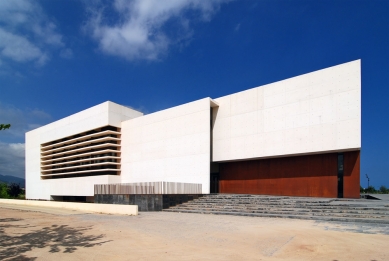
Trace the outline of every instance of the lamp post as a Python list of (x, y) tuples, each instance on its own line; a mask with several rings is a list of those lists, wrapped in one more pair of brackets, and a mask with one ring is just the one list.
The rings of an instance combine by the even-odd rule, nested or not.
[(370, 180), (367, 174), (366, 173), (366, 177), (368, 181), (368, 188), (369, 186), (369, 182)]

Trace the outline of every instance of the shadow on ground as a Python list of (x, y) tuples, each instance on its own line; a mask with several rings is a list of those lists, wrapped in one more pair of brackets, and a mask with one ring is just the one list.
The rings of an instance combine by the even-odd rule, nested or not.
[(315, 221), (315, 226), (321, 227), (326, 230), (338, 231), (343, 232), (361, 233), (368, 234), (378, 234), (389, 235), (389, 226), (386, 224), (375, 223), (345, 222), (335, 222), (319, 221)]
[(85, 235), (86, 232), (92, 228), (90, 227), (78, 227), (76, 228), (65, 225), (46, 227), (38, 230), (34, 230), (34, 226), (26, 226), (18, 225), (17, 222), (23, 219), (11, 218), (0, 219), (0, 260), (8, 259), (6, 260), (35, 260), (35, 257), (31, 258), (24, 256), (25, 253), (35, 248), (44, 248), (49, 247), (49, 252), (54, 253), (60, 252), (67, 253), (72, 253), (79, 248), (88, 247), (93, 247), (99, 245), (110, 241), (102, 241), (105, 235)]

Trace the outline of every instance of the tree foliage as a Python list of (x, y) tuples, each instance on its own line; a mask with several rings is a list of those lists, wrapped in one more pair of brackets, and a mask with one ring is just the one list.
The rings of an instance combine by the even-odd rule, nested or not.
[(379, 190), (377, 190), (374, 186), (370, 185), (369, 187), (365, 189), (361, 186), (360, 187), (360, 193), (364, 193), (379, 194), (389, 194), (389, 189), (385, 186), (384, 185), (380, 186)]
[(9, 198), (8, 191), (7, 192), (8, 187), (6, 183), (4, 183), (0, 182), (0, 198)]
[(0, 130), (3, 130), (8, 129), (12, 126), (9, 124), (0, 124)]
[(376, 191), (375, 187), (371, 185), (369, 187), (365, 189), (365, 193), (375, 193)]
[(384, 185), (380, 187), (379, 191), (384, 194), (389, 194), (389, 190), (387, 187), (386, 189), (386, 185), (385, 187)]
[(8, 184), (0, 182), (0, 198), (17, 199), (23, 199), (25, 198), (24, 191), (20, 186), (19, 184), (13, 183)]
[(19, 196), (20, 193), (21, 195), (22, 190), (19, 184), (13, 183), (12, 183), (8, 185), (7, 191), (9, 196), (13, 198), (15, 198)]

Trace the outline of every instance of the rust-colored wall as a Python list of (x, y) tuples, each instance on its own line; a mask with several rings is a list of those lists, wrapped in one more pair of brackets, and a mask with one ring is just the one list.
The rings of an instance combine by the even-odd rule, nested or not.
[[(330, 197), (337, 197), (337, 153), (324, 154), (267, 159), (247, 161), (220, 163), (220, 193), (236, 193), (259, 194), (274, 195), (297, 196)], [(358, 154), (358, 162), (355, 161), (355, 152), (348, 153), (344, 153), (345, 157), (344, 194), (345, 197), (355, 197), (355, 187), (357, 187), (359, 196), (359, 151)], [(354, 167), (350, 168), (351, 162)]]
[(360, 151), (352, 151), (354, 152), (350, 152), (344, 153), (344, 197), (347, 198), (360, 198)]

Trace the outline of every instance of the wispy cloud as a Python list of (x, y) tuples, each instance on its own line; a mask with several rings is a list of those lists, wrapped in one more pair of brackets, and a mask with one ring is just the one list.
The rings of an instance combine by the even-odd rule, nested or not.
[(25, 162), (25, 147), (24, 140), (25, 132), (39, 127), (53, 120), (51, 115), (40, 109), (30, 109), (26, 108), (22, 109), (14, 107), (15, 106), (0, 103), (0, 123), (5, 124), (12, 124), (10, 129), (0, 131), (0, 175), (8, 175), (20, 177), (24, 178)]
[(0, 142), (0, 151), (3, 153), (0, 153), (0, 175), (7, 175), (19, 177), (24, 179), (25, 173), (25, 143), (11, 143), (7, 144), (7, 143)]
[(240, 28), (241, 24), (239, 23), (235, 26), (234, 31), (237, 32), (241, 29)]
[(63, 50), (60, 53), (60, 55), (62, 58), (69, 59), (73, 58), (73, 53), (71, 49), (67, 48)]
[(3, 57), (9, 58), (15, 61), (20, 62), (24, 62), (31, 61), (35, 60), (39, 65), (43, 65), (48, 59), (48, 55), (40, 50), (40, 49), (25, 38), (21, 36), (16, 35), (6, 31), (0, 28), (0, 37), (1, 41), (0, 42), (1, 54)]
[(20, 63), (33, 62), (39, 66), (43, 66), (50, 58), (50, 52), (52, 48), (61, 49), (65, 46), (62, 39), (62, 35), (58, 33), (55, 23), (51, 21), (36, 1), (20, 0), (0, 0), (0, 60), (2, 64), (11, 61)]
[[(167, 0), (163, 1), (157, 0), (135, 0), (131, 1), (121, 0), (114, 0), (112, 6), (105, 6), (100, 2), (89, 5), (90, 18), (87, 22), (85, 28), (98, 42), (101, 51), (107, 54), (123, 57), (129, 60), (157, 60), (168, 51), (169, 46), (186, 40), (191, 37), (193, 33), (190, 28), (190, 22), (193, 22), (195, 16), (189, 12), (194, 12), (198, 21), (209, 21), (214, 13), (219, 9), (221, 4), (230, 0)], [(118, 19), (113, 19), (112, 15), (108, 17), (107, 13), (114, 13)]]
[(23, 109), (17, 108), (11, 105), (0, 103), (0, 123), (5, 124), (11, 124), (11, 128), (5, 131), (0, 131), (0, 137), (1, 141), (16, 142), (24, 141), (24, 136), (27, 131), (37, 128), (51, 121), (52, 117), (47, 113), (41, 110), (37, 109), (31, 109), (25, 108)]

